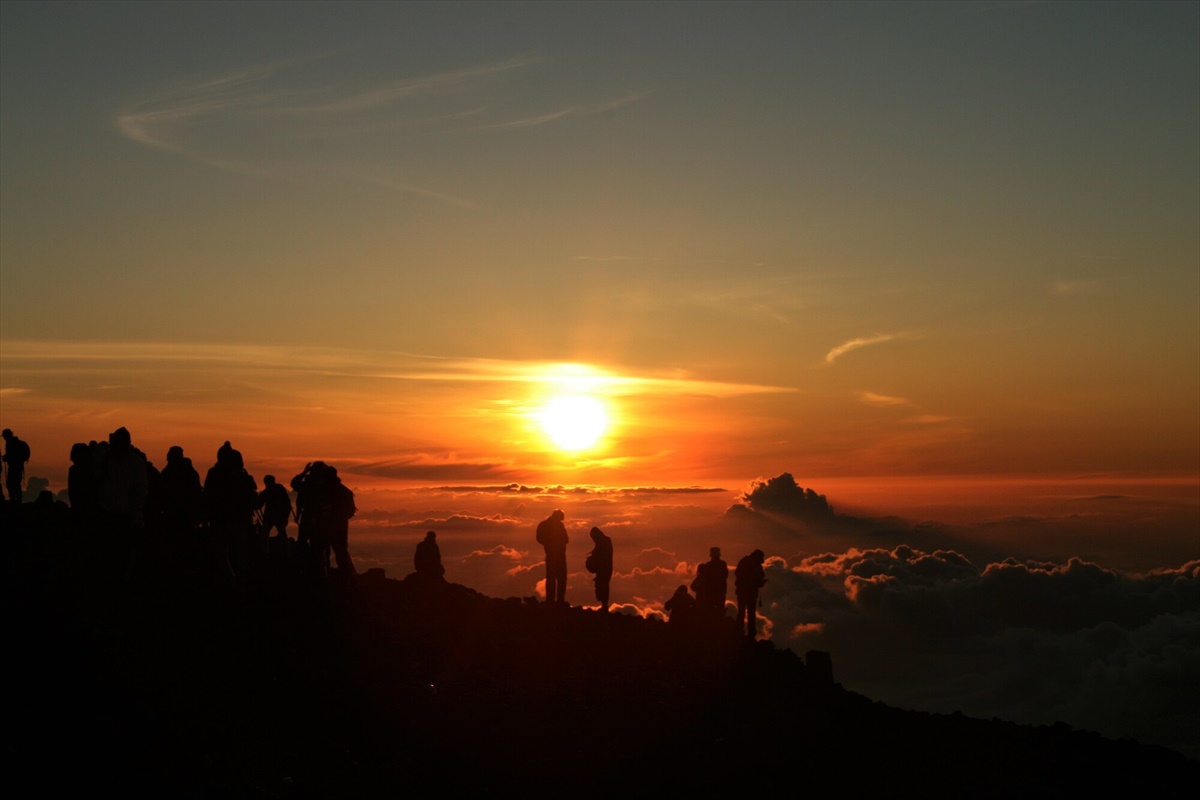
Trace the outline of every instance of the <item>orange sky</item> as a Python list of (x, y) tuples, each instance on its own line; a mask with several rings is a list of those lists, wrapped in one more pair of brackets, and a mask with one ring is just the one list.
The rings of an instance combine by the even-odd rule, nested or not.
[[(287, 10), (254, 3), (177, 6), (3, 4), (0, 86), (0, 419), (33, 445), (30, 471), (62, 489), (70, 446), (125, 426), (154, 462), (178, 443), (205, 469), (223, 440), (233, 441), (257, 473), (293, 471), (315, 457), (337, 463), (364, 488), (377, 481), (741, 487), (787, 470), (819, 491), (858, 478), (864, 504), (874, 484), (1001, 476), (1167, 478), (1200, 488), (1200, 73), (1194, 4), (1112, 4), (1104, 14), (1076, 4), (764, 4), (696, 9), (674, 4), (474, 7), (312, 3)], [(613, 421), (596, 450), (565, 455), (536, 426), (538, 408), (560, 392), (594, 394)]]

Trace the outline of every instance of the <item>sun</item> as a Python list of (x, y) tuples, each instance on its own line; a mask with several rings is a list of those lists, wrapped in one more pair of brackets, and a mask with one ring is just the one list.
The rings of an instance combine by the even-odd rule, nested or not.
[(604, 434), (608, 426), (608, 417), (602, 404), (595, 398), (583, 395), (560, 395), (549, 400), (538, 415), (543, 430), (560, 449), (570, 452), (586, 450), (594, 446)]

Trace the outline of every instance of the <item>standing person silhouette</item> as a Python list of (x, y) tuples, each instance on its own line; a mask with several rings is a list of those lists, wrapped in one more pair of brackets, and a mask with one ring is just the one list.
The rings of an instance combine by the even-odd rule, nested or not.
[(765, 555), (762, 550), (757, 549), (739, 561), (735, 570), (735, 590), (738, 606), (738, 622), (739, 628), (745, 623), (745, 636), (752, 640), (756, 637), (757, 627), (757, 608), (760, 589), (766, 582), (763, 566)]
[(282, 484), (278, 483), (273, 475), (265, 475), (264, 480), (264, 488), (258, 495), (258, 508), (262, 509), (263, 515), (262, 527), (265, 535), (269, 536), (273, 530), (278, 531), (277, 536), (282, 540), (287, 538), (287, 526), (293, 511), (291, 500), (286, 489)]
[(208, 522), (218, 570), (223, 576), (232, 579), (245, 580), (249, 569), (249, 550), (254, 513), (258, 505), (258, 484), (245, 468), (242, 453), (234, 448), (228, 440), (217, 451), (216, 463), (207, 471), (203, 486), (203, 502), (205, 515)]
[(597, 527), (592, 527), (590, 534), (595, 546), (586, 558), (585, 565), (588, 571), (594, 573), (595, 591), (596, 597), (600, 604), (600, 612), (607, 612), (609, 607), (610, 583), (613, 570), (613, 547), (612, 540)]
[(198, 472), (180, 446), (171, 446), (167, 453), (166, 464), (161, 472), (163, 499), (164, 529), (174, 540), (192, 536), (199, 522), (203, 501), (203, 486)]
[(538, 524), (536, 531), (536, 539), (543, 547), (545, 552), (546, 582), (545, 592), (547, 603), (565, 604), (565, 597), (567, 574), (566, 549), (569, 539), (564, 523), (565, 514), (560, 510), (555, 510), (549, 517)]
[(6, 428), (1, 432), (5, 443), (5, 452), (2, 458), (7, 467), (7, 474), (5, 478), (5, 487), (11, 500), (17, 504), (21, 503), (23, 494), (22, 485), (25, 466), (30, 457), (30, 449), (27, 443), (16, 436), (11, 429)]
[(721, 556), (720, 547), (710, 547), (710, 561), (698, 564), (695, 578), (691, 586), (696, 595), (697, 607), (705, 617), (719, 618), (724, 616), (725, 601), (727, 592), (728, 566)]

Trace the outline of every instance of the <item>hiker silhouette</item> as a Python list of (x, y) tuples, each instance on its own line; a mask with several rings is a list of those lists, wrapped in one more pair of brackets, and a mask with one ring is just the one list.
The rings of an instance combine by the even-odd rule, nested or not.
[(25, 467), (31, 455), (28, 444), (15, 435), (11, 429), (5, 428), (1, 433), (5, 443), (5, 451), (2, 457), (3, 462), (6, 466), (5, 487), (8, 493), (10, 500), (18, 504), (22, 503), (22, 485)]
[(565, 514), (560, 510), (554, 510), (549, 517), (538, 524), (536, 531), (536, 540), (543, 545), (545, 556), (546, 582), (545, 591), (547, 603), (565, 604), (565, 597), (567, 574), (566, 549), (569, 539), (564, 523)]
[(699, 613), (708, 618), (719, 618), (724, 616), (727, 591), (728, 567), (726, 563), (721, 557), (720, 547), (710, 547), (710, 561), (698, 564), (695, 578), (690, 587), (695, 593)]
[(428, 531), (424, 540), (417, 544), (414, 559), (415, 574), (422, 580), (436, 581), (444, 581), (444, 568), (442, 564), (440, 550), (436, 540), (436, 532)]
[(600, 602), (600, 612), (608, 612), (610, 601), (610, 583), (613, 571), (613, 541), (597, 527), (593, 527), (589, 533), (594, 543), (593, 549), (587, 556), (585, 562), (585, 568), (594, 575), (596, 599)]
[(245, 470), (243, 456), (226, 441), (218, 450), (216, 463), (207, 472), (203, 487), (204, 512), (210, 527), (210, 533), (218, 570), (232, 577), (245, 577), (249, 570), (250, 548), (253, 524), (252, 520), (257, 504), (258, 493), (256, 480)]
[(126, 428), (122, 427), (109, 434), (107, 447), (103, 448), (98, 471), (98, 498), (100, 511), (109, 530), (118, 535), (126, 535), (130, 530), (144, 528), (144, 514), (148, 491), (147, 468), (144, 455), (132, 445), (131, 434)]
[(757, 608), (759, 601), (759, 591), (766, 581), (763, 568), (765, 556), (762, 550), (756, 549), (739, 561), (735, 571), (735, 590), (738, 605), (737, 620), (739, 627), (745, 626), (745, 634), (748, 639), (754, 639), (757, 634)]
[(293, 512), (292, 504), (286, 488), (281, 484), (277, 483), (274, 475), (265, 475), (263, 479), (264, 487), (258, 495), (258, 507), (262, 512), (262, 527), (265, 535), (269, 536), (273, 530), (278, 530), (277, 536), (286, 539), (288, 522)]
[(192, 537), (199, 523), (204, 499), (204, 491), (199, 474), (181, 446), (172, 446), (167, 450), (167, 462), (161, 471), (161, 484), (164, 533), (167, 537), (175, 540)]
[(669, 614), (669, 623), (675, 625), (689, 625), (695, 620), (698, 608), (696, 599), (690, 594), (686, 585), (680, 584), (672, 596), (664, 604), (664, 608)]
[(319, 575), (327, 575), (329, 567), (329, 555), (332, 550), (340, 576), (346, 578), (356, 573), (348, 549), (348, 532), (349, 520), (356, 512), (353, 492), (342, 483), (335, 468), (322, 461), (308, 463), (304, 470), (292, 479), (291, 486), (296, 492), (296, 510), (298, 522), (297, 547), (309, 553), (308, 561)]
[(81, 442), (73, 444), (70, 453), (71, 465), (68, 470), (68, 498), (70, 505), (72, 518), (77, 526), (87, 525), (93, 522), (96, 512), (98, 499), (96, 465), (99, 453), (95, 441), (90, 444)]

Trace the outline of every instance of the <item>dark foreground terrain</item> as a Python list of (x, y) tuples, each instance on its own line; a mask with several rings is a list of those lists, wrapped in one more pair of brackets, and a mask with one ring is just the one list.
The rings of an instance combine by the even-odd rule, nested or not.
[(1198, 786), (1200, 765), (1173, 752), (1074, 730), (897, 710), (843, 689), (815, 655), (810, 664), (766, 642), (746, 643), (729, 624), (695, 628), (515, 599), (494, 599), (449, 583), (388, 580), (378, 573), (316, 581), (264, 564), (247, 582), (221, 581), (176, 559), (115, 559), (80, 534), (13, 529), (3, 529), (6, 627), (3, 784), (9, 797), (102, 795), (181, 797), (390, 797), (471, 792), (490, 797), (538, 795), (705, 797), (720, 793), (834, 792), (851, 798), (885, 790), (949, 797), (1047, 796), (1082, 790), (1180, 796)]

